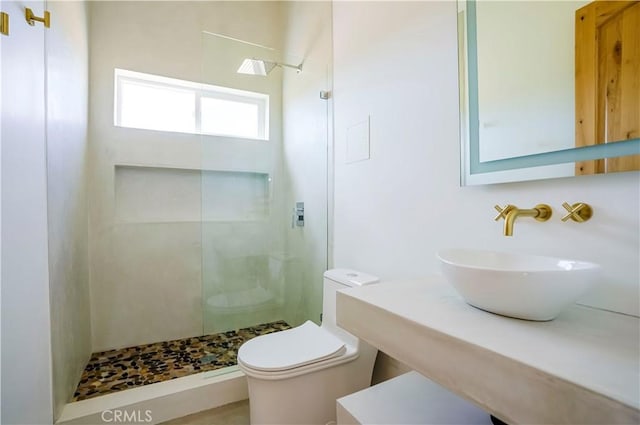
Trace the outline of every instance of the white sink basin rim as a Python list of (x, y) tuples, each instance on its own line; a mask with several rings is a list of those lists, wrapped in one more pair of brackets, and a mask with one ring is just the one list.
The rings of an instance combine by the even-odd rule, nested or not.
[(458, 292), (467, 303), (480, 309), (506, 316), (529, 320), (544, 321), (554, 319), (562, 310), (585, 294), (598, 280), (601, 268), (598, 264), (582, 261), (551, 257), (466, 249), (449, 249), (438, 252), (444, 276), (447, 280)]

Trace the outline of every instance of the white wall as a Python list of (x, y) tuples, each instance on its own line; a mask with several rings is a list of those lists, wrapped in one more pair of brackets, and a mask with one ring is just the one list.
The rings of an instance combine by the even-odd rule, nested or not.
[(46, 62), (47, 70), (47, 172), (49, 251), (49, 279), (51, 314), (54, 417), (58, 417), (64, 404), (70, 401), (91, 352), (91, 329), (88, 258), (88, 223), (86, 189), (88, 75), (88, 34), (86, 6), (84, 2), (71, 2), (49, 1), (47, 7), (56, 21), (47, 32)]
[[(594, 261), (603, 265), (605, 272), (601, 285), (582, 301), (598, 307), (638, 315), (640, 295), (638, 259), (640, 255), (640, 180), (637, 172), (474, 187), (459, 187), (459, 165), (456, 2), (334, 2), (335, 169), (335, 232), (334, 261), (336, 266), (357, 268), (384, 278), (418, 277), (439, 271), (435, 252), (445, 247), (468, 247), (554, 255)], [(541, 202), (548, 203), (554, 208), (554, 217), (547, 223), (520, 218), (510, 239), (502, 235), (502, 223), (493, 221), (495, 204), (511, 203), (525, 208)], [(371, 120), (371, 160), (345, 164), (345, 141), (347, 128), (369, 116)], [(594, 217), (587, 223), (561, 223), (562, 201), (590, 203), (594, 209)]]
[[(115, 67), (188, 80), (215, 83), (218, 54), (210, 50), (216, 39), (202, 33), (207, 31), (278, 48), (281, 44), (281, 10), (278, 3), (258, 2), (153, 2), (92, 2), (89, 7), (91, 12), (90, 71), (90, 241), (93, 347), (95, 351), (201, 334), (203, 329), (203, 280), (213, 275), (202, 267), (217, 260), (209, 257), (223, 237), (231, 251), (241, 243), (255, 250), (271, 237), (266, 231), (255, 231), (252, 224), (211, 222), (202, 226), (199, 217), (215, 194), (202, 193), (199, 179), (181, 178), (177, 174), (171, 189), (184, 194), (192, 201), (187, 205), (175, 205), (193, 219), (177, 220), (171, 218), (132, 222), (118, 219), (117, 189), (115, 165), (129, 164), (162, 169), (170, 174), (172, 169), (201, 170), (233, 170), (275, 173), (279, 166), (281, 106), (276, 96), (272, 96), (271, 141), (248, 141), (113, 127), (113, 71)], [(281, 184), (280, 176), (274, 175), (274, 185)], [(235, 76), (235, 69), (226, 69)]]
[(1, 339), (2, 358), (1, 371), (1, 423), (6, 424), (44, 424), (52, 422), (51, 375), (51, 330), (50, 326), (47, 236), (47, 197), (45, 127), (44, 31), (42, 26), (30, 27), (22, 18), (25, 6), (31, 8), (41, 17), (45, 2), (3, 2), (2, 10), (11, 16), (10, 37), (2, 37), (1, 79), (2, 91), (2, 177), (2, 220)]

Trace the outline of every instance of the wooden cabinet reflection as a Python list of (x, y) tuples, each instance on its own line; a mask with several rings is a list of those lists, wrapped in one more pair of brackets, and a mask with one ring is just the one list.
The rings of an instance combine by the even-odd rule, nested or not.
[[(576, 135), (576, 147), (640, 138), (640, 1), (595, 1), (576, 11), (575, 19)], [(575, 171), (578, 175), (640, 170), (640, 154), (630, 156), (577, 162)]]

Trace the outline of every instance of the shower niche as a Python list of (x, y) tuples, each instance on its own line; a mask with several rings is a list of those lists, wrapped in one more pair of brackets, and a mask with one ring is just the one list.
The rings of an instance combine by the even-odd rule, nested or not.
[[(226, 222), (241, 221), (264, 221), (269, 215), (270, 177), (267, 173), (155, 167), (145, 166), (115, 165), (115, 204), (117, 221), (124, 223), (195, 222), (222, 221)], [(208, 203), (205, 208), (200, 203), (205, 199)], [(204, 198), (200, 195), (204, 192), (211, 194)]]

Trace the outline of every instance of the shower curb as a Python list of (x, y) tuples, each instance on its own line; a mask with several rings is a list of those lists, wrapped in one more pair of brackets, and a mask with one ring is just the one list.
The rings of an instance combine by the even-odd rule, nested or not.
[(201, 373), (141, 387), (67, 404), (55, 424), (81, 424), (88, 425), (113, 423), (146, 424), (155, 424), (243, 400), (248, 399), (246, 376), (235, 366), (225, 370)]

